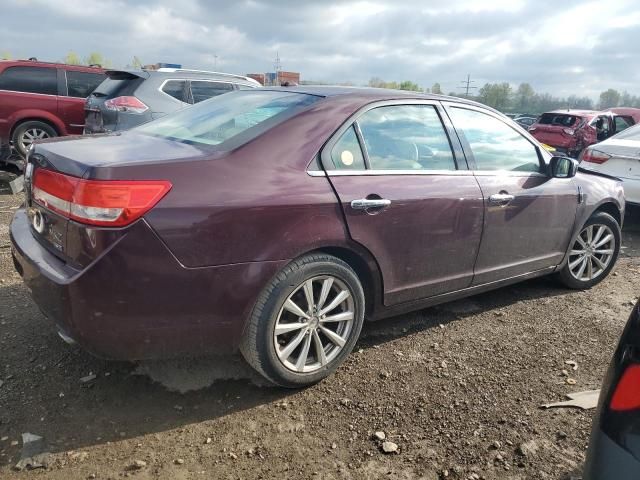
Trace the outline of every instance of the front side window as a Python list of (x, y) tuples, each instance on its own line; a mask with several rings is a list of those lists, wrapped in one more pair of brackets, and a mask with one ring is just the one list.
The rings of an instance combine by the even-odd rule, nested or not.
[(182, 80), (170, 80), (165, 82), (162, 88), (163, 92), (180, 101), (188, 104), (186, 97), (185, 90), (185, 86), (186, 82)]
[(254, 138), (273, 126), (289, 118), (320, 99), (320, 97), (313, 95), (255, 89), (254, 90), (238, 91), (228, 95), (223, 95), (171, 114), (133, 129), (137, 132), (166, 138), (186, 143), (217, 145), (237, 137), (238, 142), (242, 144)]
[(234, 90), (233, 85), (229, 83), (202, 81), (191, 81), (191, 91), (194, 104), (208, 99)]
[(0, 74), (0, 90), (6, 90), (19, 92), (57, 95), (57, 69), (44, 67), (9, 67)]
[(499, 119), (482, 112), (456, 107), (450, 107), (450, 114), (456, 130), (461, 133), (468, 143), (475, 160), (477, 170), (499, 171), (497, 170), (531, 172), (540, 172), (541, 168), (537, 150), (534, 145), (518, 132)]
[(365, 170), (365, 164), (361, 148), (353, 126), (351, 126), (341, 137), (331, 150), (331, 159), (334, 169), (339, 170)]
[(616, 116), (614, 122), (615, 120), (615, 130), (616, 132), (620, 132), (628, 128), (634, 124), (634, 123), (631, 117), (620, 116)]
[(66, 71), (68, 92), (68, 96), (80, 98), (87, 98), (106, 77), (102, 74), (76, 71)]
[(428, 105), (395, 105), (375, 108), (366, 112), (357, 121), (362, 133), (371, 168), (375, 170), (456, 170), (455, 162), (448, 138), (435, 107)]

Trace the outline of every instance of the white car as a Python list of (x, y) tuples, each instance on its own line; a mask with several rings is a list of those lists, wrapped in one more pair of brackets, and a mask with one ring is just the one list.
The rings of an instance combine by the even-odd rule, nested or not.
[(640, 205), (640, 123), (619, 133), (602, 142), (590, 146), (583, 151), (580, 156), (580, 167), (620, 178), (623, 182), (626, 202), (633, 204)]

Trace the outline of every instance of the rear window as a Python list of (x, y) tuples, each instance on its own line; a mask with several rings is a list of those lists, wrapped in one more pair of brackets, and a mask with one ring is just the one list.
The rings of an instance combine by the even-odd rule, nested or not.
[(100, 97), (108, 97), (112, 98), (118, 96), (132, 95), (136, 89), (145, 79), (137, 77), (131, 78), (120, 78), (116, 79), (108, 77), (93, 91), (93, 95)]
[(570, 127), (574, 125), (578, 121), (579, 117), (573, 115), (550, 113), (543, 113), (538, 120), (538, 124), (549, 125), (555, 125), (565, 127)]
[(280, 122), (319, 100), (319, 96), (286, 92), (256, 90), (250, 91), (238, 91), (217, 97), (169, 115), (136, 128), (136, 132), (167, 138), (181, 142), (211, 145), (218, 145), (235, 138), (239, 140), (240, 144), (246, 142)]
[(68, 96), (82, 98), (88, 97), (105, 78), (104, 74), (76, 71), (70, 71), (66, 71), (68, 92)]
[(0, 90), (6, 90), (19, 92), (57, 95), (57, 69), (44, 67), (19, 67), (9, 67), (0, 74)]

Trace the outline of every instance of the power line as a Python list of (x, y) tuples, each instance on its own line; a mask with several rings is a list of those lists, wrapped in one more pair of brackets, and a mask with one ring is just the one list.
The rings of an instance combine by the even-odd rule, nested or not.
[(459, 85), (465, 89), (465, 97), (469, 97), (469, 90), (473, 89), (477, 89), (478, 87), (472, 85), (476, 82), (471, 80), (470, 74), (468, 74), (466, 80), (461, 81), (461, 85)]

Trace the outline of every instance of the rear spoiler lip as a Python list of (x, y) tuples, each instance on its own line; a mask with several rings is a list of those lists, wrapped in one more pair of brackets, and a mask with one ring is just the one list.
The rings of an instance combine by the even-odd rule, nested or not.
[(146, 79), (150, 76), (148, 72), (141, 70), (108, 70), (104, 72), (106, 76), (111, 79), (129, 79), (142, 78)]

